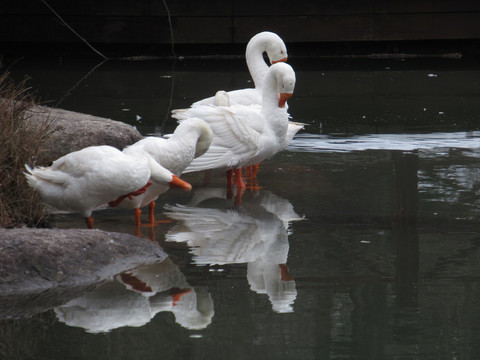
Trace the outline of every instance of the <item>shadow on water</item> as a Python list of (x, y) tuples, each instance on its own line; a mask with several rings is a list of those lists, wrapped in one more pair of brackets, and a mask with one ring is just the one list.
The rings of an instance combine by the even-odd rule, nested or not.
[[(96, 211), (96, 224), (103, 230), (138, 233), (160, 243), (169, 256), (165, 262), (128, 271), (28, 319), (3, 320), (1, 328), (0, 355), (41, 359), (64, 358), (157, 358), (159, 354), (168, 358), (291, 359), (345, 358), (350, 359), (427, 359), (452, 358), (475, 359), (480, 355), (480, 298), (479, 257), (480, 167), (478, 66), (456, 60), (396, 60), (340, 61), (292, 58), (291, 63), (297, 73), (297, 86), (289, 108), (294, 120), (310, 124), (288, 149), (262, 164), (258, 178), (261, 190), (245, 192), (241, 206), (226, 198), (223, 174), (212, 174), (207, 182), (203, 174), (186, 174), (185, 179), (194, 185), (191, 193), (169, 191), (158, 200), (157, 218), (164, 221), (155, 228), (135, 228), (131, 211), (111, 209)], [(178, 62), (160, 61), (134, 62), (110, 61), (100, 64), (38, 62), (17, 64), (11, 69), (18, 78), (28, 73), (41, 96), (65, 108), (120, 120), (136, 126), (144, 134), (171, 132), (176, 124), (169, 116), (170, 108), (181, 108), (220, 89), (244, 88), (251, 85), (243, 60), (211, 60)], [(76, 214), (56, 214), (53, 225), (60, 228), (83, 227), (83, 220)]]

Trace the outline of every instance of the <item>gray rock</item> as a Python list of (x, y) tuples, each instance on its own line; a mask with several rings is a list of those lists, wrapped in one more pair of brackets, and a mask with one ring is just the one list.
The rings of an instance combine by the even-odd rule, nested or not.
[(27, 111), (26, 116), (29, 126), (41, 126), (46, 121), (50, 121), (50, 133), (43, 146), (37, 159), (36, 165), (48, 165), (54, 160), (66, 154), (89, 146), (108, 145), (121, 149), (142, 139), (142, 135), (132, 126), (121, 122), (95, 116), (59, 109), (51, 108), (43, 106), (35, 106)]
[(0, 296), (30, 294), (37, 293), (54, 288), (71, 288), (87, 286), (98, 283), (112, 276), (140, 265), (153, 263), (164, 260), (167, 256), (158, 244), (149, 240), (126, 234), (84, 229), (40, 229), (22, 228), (20, 229), (0, 229)]

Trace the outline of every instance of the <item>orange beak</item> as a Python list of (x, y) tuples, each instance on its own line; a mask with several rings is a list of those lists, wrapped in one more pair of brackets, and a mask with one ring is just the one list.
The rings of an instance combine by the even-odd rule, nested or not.
[(287, 100), (293, 95), (290, 93), (280, 93), (279, 103), (279, 107), (284, 107)]
[(272, 65), (279, 62), (287, 62), (288, 58), (286, 57), (284, 58), (276, 61), (272, 61)]
[(173, 174), (172, 180), (169, 184), (170, 188), (179, 188), (185, 191), (190, 191), (192, 188), (191, 184), (185, 181), (181, 180), (178, 176), (174, 175)]

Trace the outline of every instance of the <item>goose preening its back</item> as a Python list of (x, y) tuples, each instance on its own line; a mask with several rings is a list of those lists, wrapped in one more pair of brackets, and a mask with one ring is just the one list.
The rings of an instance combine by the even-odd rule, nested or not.
[[(168, 138), (152, 137), (147, 137), (128, 147), (122, 151), (127, 155), (140, 156), (144, 153), (151, 158), (153, 162), (173, 173), (176, 176), (180, 176), (184, 170), (195, 158), (204, 154), (209, 147), (212, 140), (212, 131), (209, 125), (205, 121), (193, 118), (190, 118), (183, 121), (178, 125), (173, 134), (169, 135)], [(140, 225), (140, 216), (142, 207), (149, 205), (149, 219), (150, 224), (154, 224), (154, 213), (155, 201), (159, 195), (168, 190), (168, 185), (163, 182), (157, 182), (152, 179), (152, 184), (147, 188), (145, 193), (135, 197), (123, 200), (119, 206), (135, 209), (135, 217), (137, 225)], [(187, 186), (183, 190), (191, 190)]]

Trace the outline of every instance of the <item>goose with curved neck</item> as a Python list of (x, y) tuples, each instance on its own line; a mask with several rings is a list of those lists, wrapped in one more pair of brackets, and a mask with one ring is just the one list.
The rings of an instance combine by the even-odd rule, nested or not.
[[(123, 153), (132, 155), (137, 154), (145, 154), (152, 159), (153, 163), (170, 171), (176, 176), (180, 176), (184, 170), (193, 160), (193, 159), (202, 155), (208, 150), (213, 136), (210, 126), (204, 120), (190, 118), (183, 121), (178, 125), (173, 134), (168, 136), (169, 138), (147, 137), (124, 149)], [(140, 225), (141, 208), (147, 205), (149, 206), (149, 223), (154, 225), (154, 213), (155, 201), (159, 195), (167, 191), (169, 187), (163, 183), (159, 183), (152, 179), (152, 183), (145, 193), (132, 199), (126, 199), (120, 203), (120, 207), (133, 208), (135, 211), (135, 220), (137, 225)], [(183, 190), (190, 190), (191, 186), (186, 181)]]
[(278, 62), (286, 62), (288, 58), (286, 47), (282, 39), (275, 33), (266, 31), (255, 35), (247, 44), (245, 57), (249, 71), (256, 88), (260, 89), (262, 88), (265, 75), (269, 67), (264, 60), (263, 55), (265, 51), (272, 65)]
[(233, 105), (229, 107), (225, 106), (199, 106), (188, 109), (174, 111), (176, 118), (183, 119), (192, 116), (205, 120), (211, 127), (214, 135), (212, 143), (208, 151), (203, 155), (197, 158), (185, 169), (184, 173), (219, 168), (230, 171), (234, 169), (237, 174), (237, 189), (245, 189), (241, 176), (241, 167), (258, 163), (272, 156), (285, 148), (288, 123), (288, 115), (285, 105), (286, 101), (293, 93), (295, 82), (295, 74), (293, 70), (288, 64), (281, 62), (271, 66), (265, 75), (262, 100), (262, 107), (256, 106)]
[[(256, 88), (251, 88), (235, 90), (228, 92), (231, 104), (251, 105), (255, 104), (262, 105), (262, 92), (264, 77), (269, 68), (263, 57), (263, 53), (266, 53), (272, 65), (278, 62), (286, 62), (288, 57), (286, 46), (281, 38), (276, 33), (266, 31), (257, 34), (251, 38), (247, 45), (245, 55), (248, 69)], [(192, 106), (214, 104), (214, 97), (210, 97), (193, 103)]]

